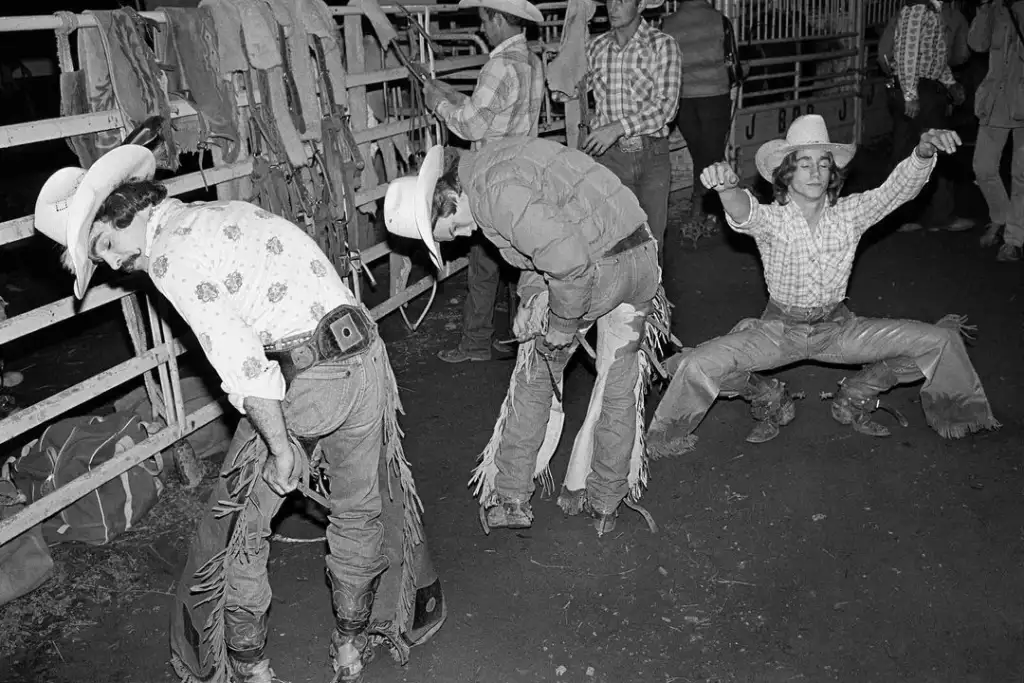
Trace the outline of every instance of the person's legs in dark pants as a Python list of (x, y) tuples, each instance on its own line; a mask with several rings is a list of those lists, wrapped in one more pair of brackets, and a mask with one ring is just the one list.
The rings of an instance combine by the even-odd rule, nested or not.
[(458, 363), (470, 360), (490, 360), (497, 348), (492, 348), (492, 340), (495, 328), (494, 321), (495, 305), (501, 277), (501, 265), (498, 257), (483, 237), (476, 236), (475, 241), (470, 248), (467, 272), (468, 289), (464, 306), (460, 344), (456, 348), (442, 350), (437, 354), (440, 359), (450, 363)]
[[(904, 222), (901, 231), (908, 232), (927, 227), (956, 230), (969, 229), (973, 225), (957, 218), (955, 209), (954, 160), (944, 156), (939, 161), (932, 179), (921, 192), (916, 199), (906, 205), (903, 214)], [(909, 148), (905, 158), (919, 141), (922, 133), (931, 129), (948, 129), (950, 125), (948, 110), (950, 101), (945, 86), (933, 80), (921, 80), (918, 87), (920, 110), (918, 116), (912, 120), (913, 128), (907, 130), (903, 144)], [(903, 115), (903, 120), (912, 121)]]
[(702, 220), (709, 216), (715, 216), (720, 213), (720, 202), (718, 202), (717, 193), (709, 192), (698, 180), (701, 171), (715, 162), (723, 160), (731, 123), (731, 100), (728, 93), (719, 96), (687, 98), (681, 99), (676, 119), (676, 125), (687, 144), (693, 163), (693, 186), (691, 202), (691, 215), (694, 219)]

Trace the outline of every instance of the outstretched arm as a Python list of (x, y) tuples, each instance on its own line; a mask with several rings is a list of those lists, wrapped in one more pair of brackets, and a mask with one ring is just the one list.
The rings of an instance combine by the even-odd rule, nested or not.
[(731, 166), (726, 162), (718, 162), (706, 168), (701, 172), (700, 181), (707, 188), (717, 191), (725, 211), (733, 228), (740, 232), (753, 232), (747, 222), (750, 221), (755, 203), (747, 191), (739, 189), (739, 178)]
[(876, 189), (848, 197), (841, 201), (840, 210), (848, 216), (848, 222), (858, 234), (862, 234), (905, 203), (915, 198), (927, 183), (937, 161), (937, 153), (953, 154), (962, 143), (955, 131), (931, 129), (923, 134), (918, 145), (910, 156), (896, 167), (884, 183)]

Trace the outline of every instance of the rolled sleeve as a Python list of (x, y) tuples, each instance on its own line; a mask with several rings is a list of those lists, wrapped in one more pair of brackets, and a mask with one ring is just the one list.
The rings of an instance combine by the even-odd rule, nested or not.
[(169, 252), (157, 256), (149, 269), (155, 286), (164, 295), (193, 331), (211, 364), (219, 375), (230, 402), (244, 415), (244, 398), (251, 397), (283, 401), (285, 394), (285, 382), (278, 364), (267, 359), (257, 333), (230, 307), (224, 285), (210, 278), (202, 265), (188, 255)]
[(548, 324), (565, 331), (574, 331), (583, 317), (590, 309), (595, 268), (590, 256), (589, 246), (575, 224), (564, 215), (560, 208), (536, 196), (533, 190), (524, 186), (504, 184), (496, 186), (489, 182), (489, 202), (495, 227), (517, 250), (530, 258), (535, 269), (542, 273), (547, 281), (551, 314)]
[(927, 183), (937, 163), (937, 153), (928, 159), (920, 158), (915, 150), (911, 155), (897, 166), (883, 184), (876, 189), (847, 197), (841, 200), (841, 207), (853, 229), (861, 234), (879, 222), (902, 205), (916, 197)]
[(747, 195), (750, 207), (750, 211), (746, 220), (742, 222), (735, 221), (726, 211), (725, 213), (726, 221), (730, 228), (737, 233), (746, 234), (754, 236), (772, 231), (772, 225), (764, 205), (762, 205), (748, 189), (741, 190)]

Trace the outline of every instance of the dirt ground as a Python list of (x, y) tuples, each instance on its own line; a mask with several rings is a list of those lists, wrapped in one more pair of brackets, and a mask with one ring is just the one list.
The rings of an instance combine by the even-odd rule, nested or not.
[[(384, 326), (407, 412), (405, 445), (426, 509), (427, 534), (451, 610), (447, 625), (401, 669), (381, 658), (367, 671), (366, 682), (538, 683), (863, 681), (992, 682), (1024, 679), (1024, 503), (1021, 471), (1024, 368), (1024, 271), (1019, 264), (1000, 264), (976, 243), (980, 232), (899, 234), (881, 225), (864, 242), (850, 291), (851, 307), (860, 314), (937, 320), (946, 313), (965, 313), (979, 329), (971, 353), (1003, 429), (947, 442), (925, 426), (916, 387), (898, 388), (888, 397), (912, 422), (886, 439), (870, 439), (833, 422), (818, 392), (832, 391), (848, 369), (804, 366), (780, 371), (806, 399), (798, 403), (798, 417), (775, 441), (757, 447), (741, 440), (751, 423), (745, 403), (720, 401), (701, 426), (698, 451), (654, 464), (645, 504), (661, 527), (653, 536), (638, 515), (625, 510), (614, 533), (600, 540), (584, 519), (563, 517), (553, 500), (535, 500), (536, 524), (530, 531), (482, 534), (467, 483), (477, 455), (489, 437), (513, 365), (509, 361), (446, 366), (434, 353), (457, 338), (463, 278), (444, 283), (424, 328), (410, 335), (392, 318)], [(171, 680), (166, 633), (170, 596), (201, 497), (174, 486), (142, 526), (105, 548), (55, 547), (59, 574), (47, 588), (0, 609), (0, 679), (8, 683), (81, 681), (142, 682)], [(724, 233), (690, 245), (670, 241), (665, 282), (675, 310), (673, 329), (687, 346), (725, 332), (741, 317), (758, 315), (766, 300), (759, 262), (751, 242)], [(329, 680), (326, 656), (332, 622), (322, 563), (323, 543), (277, 543), (272, 548), (271, 575), (274, 591), (269, 652), (280, 679), (294, 683)], [(78, 381), (88, 368), (67, 364), (104, 338), (103, 364), (110, 365), (127, 352), (117, 318), (96, 316), (73, 341), (38, 345), (6, 360), (11, 369), (27, 366), (24, 404), (59, 371), (63, 382)], [(593, 377), (587, 362), (575, 364), (566, 382), (567, 433), (581, 423)], [(280, 534), (316, 540), (322, 530), (306, 518), (292, 516), (280, 522)], [(555, 466), (564, 468), (571, 439), (565, 438)], [(976, 206), (975, 190), (967, 185), (962, 201)]]

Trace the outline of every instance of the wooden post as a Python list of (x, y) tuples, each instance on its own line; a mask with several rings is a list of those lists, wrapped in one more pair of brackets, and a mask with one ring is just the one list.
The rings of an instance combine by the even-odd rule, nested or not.
[[(365, 73), (366, 67), (365, 51), (363, 41), (364, 36), (362, 15), (347, 15), (344, 19), (344, 38), (348, 71), (350, 74)], [(368, 129), (368, 107), (366, 85), (348, 88), (350, 123), (354, 132)], [(359, 249), (373, 245), (372, 227), (361, 212), (354, 208), (357, 226), (354, 230), (350, 227), (350, 239), (354, 248)], [(372, 169), (374, 161), (370, 156), (370, 143), (362, 143), (359, 148), (368, 169)], [(375, 175), (364, 170), (362, 192), (374, 189), (366, 186), (366, 179)]]

